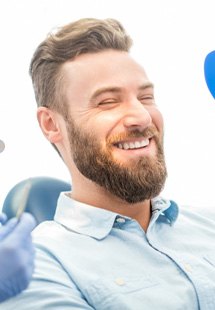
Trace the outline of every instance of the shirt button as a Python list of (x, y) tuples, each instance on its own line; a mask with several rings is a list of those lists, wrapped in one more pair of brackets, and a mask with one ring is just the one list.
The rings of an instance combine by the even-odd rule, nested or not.
[(125, 284), (125, 283), (124, 279), (120, 278), (116, 278), (115, 281), (116, 284), (120, 286), (126, 285)]
[(125, 223), (126, 220), (124, 218), (120, 218), (120, 217), (116, 219), (116, 222), (121, 223)]

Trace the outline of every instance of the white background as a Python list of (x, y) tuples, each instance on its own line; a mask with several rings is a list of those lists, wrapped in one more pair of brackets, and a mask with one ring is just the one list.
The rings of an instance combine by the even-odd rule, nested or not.
[(203, 69), (204, 59), (207, 53), (215, 49), (215, 20), (214, 16), (215, 8), (215, 0), (194, 1), (154, 0), (75, 0), (5, 0), (0, 3), (0, 76), (1, 80), (0, 97), (0, 139), (4, 140), (6, 145), (5, 151), (0, 154), (0, 205), (11, 187), (21, 180), (30, 177), (40, 175), (52, 176), (69, 181), (69, 175), (66, 168), (54, 150), (45, 139), (40, 131), (36, 119), (36, 105), (28, 69), (33, 52), (49, 31), (56, 27), (83, 17), (116, 18), (120, 20), (134, 40), (133, 54), (142, 63), (155, 86), (157, 104), (163, 113), (165, 121), (165, 144), (166, 158), (169, 174), (164, 191), (162, 195), (183, 204), (190, 204), (213, 208), (215, 204), (214, 194), (215, 190), (214, 182), (215, 168), (215, 101), (210, 94), (205, 83)]

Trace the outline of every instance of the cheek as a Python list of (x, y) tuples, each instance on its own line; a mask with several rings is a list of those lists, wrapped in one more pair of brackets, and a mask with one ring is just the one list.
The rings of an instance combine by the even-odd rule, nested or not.
[(160, 111), (161, 110), (159, 110), (155, 107), (150, 111), (149, 111), (152, 118), (152, 121), (153, 123), (156, 127), (160, 133), (163, 133), (163, 129), (164, 125), (163, 117)]
[(105, 112), (107, 113), (99, 113), (95, 116), (94, 114), (94, 117), (89, 117), (88, 120), (85, 121), (85, 128), (93, 133), (95, 136), (100, 137), (100, 138), (105, 140), (112, 132), (117, 126), (120, 120), (119, 115), (115, 113), (111, 113)]

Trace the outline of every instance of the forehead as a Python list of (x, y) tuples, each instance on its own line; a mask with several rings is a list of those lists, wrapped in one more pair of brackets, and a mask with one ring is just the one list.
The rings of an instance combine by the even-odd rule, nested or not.
[(135, 61), (130, 55), (129, 53), (120, 51), (108, 50), (103, 52), (84, 54), (79, 56), (74, 59), (63, 64), (61, 72), (62, 73), (65, 86), (66, 95), (69, 96), (80, 95), (80, 92), (86, 96), (91, 96), (97, 89), (105, 87), (133, 88), (137, 88), (144, 83), (148, 82), (148, 78), (142, 66)]

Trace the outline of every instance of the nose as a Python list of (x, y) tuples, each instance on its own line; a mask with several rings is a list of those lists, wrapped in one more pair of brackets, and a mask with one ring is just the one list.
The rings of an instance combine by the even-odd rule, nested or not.
[(135, 102), (130, 103), (126, 105), (125, 110), (125, 114), (123, 120), (123, 124), (128, 130), (132, 129), (131, 130), (137, 129), (138, 130), (143, 130), (149, 126), (150, 126), (152, 122), (152, 118), (146, 106), (143, 105), (140, 101), (136, 100)]

